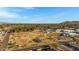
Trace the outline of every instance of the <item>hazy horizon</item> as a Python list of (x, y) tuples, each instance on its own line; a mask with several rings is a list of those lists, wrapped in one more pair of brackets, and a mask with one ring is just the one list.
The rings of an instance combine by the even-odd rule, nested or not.
[(0, 22), (9, 23), (60, 23), (66, 21), (79, 21), (79, 8), (77, 7), (0, 7)]

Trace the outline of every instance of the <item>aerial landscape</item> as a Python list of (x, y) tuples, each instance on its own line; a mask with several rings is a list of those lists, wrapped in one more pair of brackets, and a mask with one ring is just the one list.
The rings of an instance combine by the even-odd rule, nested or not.
[(38, 7), (40, 8), (36, 7), (10, 7), (2, 8), (1, 6), (0, 11), (0, 51), (79, 51), (79, 8), (73, 7), (74, 8), (70, 7)]

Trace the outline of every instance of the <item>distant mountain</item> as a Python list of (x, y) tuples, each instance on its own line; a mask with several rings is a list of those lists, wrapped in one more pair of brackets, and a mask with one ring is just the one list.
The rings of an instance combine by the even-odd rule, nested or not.
[(62, 28), (79, 28), (79, 21), (64, 21), (66, 22), (59, 23), (59, 25), (58, 26)]
[(61, 23), (59, 24), (79, 24), (79, 21), (66, 21)]
[(58, 24), (79, 24), (79, 21), (63, 21), (65, 22), (57, 23), (14, 23), (4, 22), (0, 22), (0, 24), (55, 24), (53, 25)]
[[(16, 25), (19, 26), (23, 26), (27, 27), (28, 25), (28, 28), (31, 24), (33, 27), (34, 28), (48, 28), (59, 29), (57, 28), (61, 29), (65, 28), (66, 29), (71, 28), (75, 28), (73, 29), (79, 28), (79, 21), (64, 21), (66, 22), (58, 23), (36, 23), (38, 24), (34, 23), (12, 23), (0, 22), (1, 27), (2, 25), (6, 26), (9, 26), (10, 25), (15, 27)], [(5, 24), (6, 25), (4, 25), (4, 24)], [(7, 24), (8, 24), (9, 25), (7, 25)]]

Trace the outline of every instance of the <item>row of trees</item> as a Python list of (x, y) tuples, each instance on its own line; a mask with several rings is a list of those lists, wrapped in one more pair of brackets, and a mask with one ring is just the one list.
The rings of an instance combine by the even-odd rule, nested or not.
[(27, 31), (31, 30), (29, 31), (36, 29), (49, 29), (47, 28), (55, 29), (62, 28), (60, 29), (67, 28), (79, 28), (79, 24), (71, 24), (67, 23), (69, 24), (66, 23), (62, 24), (6, 24), (0, 25), (0, 28), (3, 28), (8, 27), (6, 28), (11, 27), (13, 32), (15, 31), (13, 30), (20, 31), (22, 30), (23, 31)]

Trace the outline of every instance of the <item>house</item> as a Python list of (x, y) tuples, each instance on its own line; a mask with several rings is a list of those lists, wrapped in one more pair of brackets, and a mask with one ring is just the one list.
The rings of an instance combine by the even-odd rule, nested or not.
[(56, 32), (58, 33), (62, 33), (63, 31), (63, 29), (57, 29)]
[(78, 34), (76, 33), (69, 33), (69, 34), (71, 37), (76, 36), (78, 36)]
[(46, 32), (47, 33), (55, 32), (55, 30), (51, 29), (47, 29)]
[(79, 29), (75, 29), (76, 33), (79, 33)]
[[(73, 37), (74, 36), (78, 36), (78, 35), (75, 31), (74, 29), (58, 29), (55, 31), (62, 34), (59, 36), (69, 36)], [(79, 31), (78, 29), (77, 31)]]
[(69, 29), (64, 29), (66, 30), (62, 30), (66, 33), (71, 33), (75, 32), (75, 30)]

